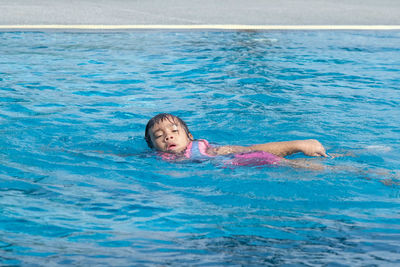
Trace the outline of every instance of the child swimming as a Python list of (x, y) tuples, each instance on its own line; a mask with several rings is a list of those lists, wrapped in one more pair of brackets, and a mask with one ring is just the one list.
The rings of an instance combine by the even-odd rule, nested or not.
[(296, 153), (301, 152), (308, 156), (320, 156), (327, 157), (325, 149), (319, 141), (313, 139), (277, 142), (273, 142), (248, 146), (227, 145), (221, 146), (211, 146), (205, 139), (194, 139), (185, 122), (177, 116), (166, 113), (162, 113), (155, 116), (147, 122), (145, 133), (145, 139), (149, 147), (158, 151), (163, 159), (171, 160), (194, 159), (192, 160), (204, 159), (221, 155), (232, 155), (235, 157), (229, 163), (235, 165), (252, 165), (275, 164), (281, 164), (285, 163), (290, 165), (315, 169), (323, 169), (322, 165), (296, 161), (289, 161), (283, 157)]

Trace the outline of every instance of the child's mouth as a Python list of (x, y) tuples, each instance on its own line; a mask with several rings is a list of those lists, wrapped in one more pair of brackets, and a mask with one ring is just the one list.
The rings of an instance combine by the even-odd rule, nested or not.
[(174, 144), (169, 144), (167, 148), (169, 150), (175, 150), (176, 147), (178, 147)]

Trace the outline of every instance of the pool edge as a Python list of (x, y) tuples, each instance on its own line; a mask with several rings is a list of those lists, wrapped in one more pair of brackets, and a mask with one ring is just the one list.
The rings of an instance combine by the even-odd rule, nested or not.
[(216, 24), (194, 25), (139, 25), (73, 25), (56, 24), (52, 25), (0, 25), (0, 31), (15, 30), (22, 30), (20, 31), (29, 30), (400, 30), (400, 25), (254, 25)]

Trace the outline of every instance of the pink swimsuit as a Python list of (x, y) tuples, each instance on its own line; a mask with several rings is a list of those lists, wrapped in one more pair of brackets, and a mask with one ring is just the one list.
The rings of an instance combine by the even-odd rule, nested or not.
[[(226, 163), (231, 165), (242, 166), (250, 165), (254, 166), (263, 165), (269, 165), (278, 164), (282, 159), (282, 158), (270, 153), (262, 151), (253, 152), (238, 154), (234, 154), (232, 159), (229, 159)], [(208, 154), (207, 151), (210, 147), (209, 143), (203, 139), (195, 140), (190, 143), (183, 154), (185, 158), (193, 160), (200, 160), (200, 161), (208, 159), (211, 157), (216, 157), (216, 156)], [(182, 157), (178, 155), (167, 153), (161, 153), (161, 157), (166, 160), (175, 160)]]

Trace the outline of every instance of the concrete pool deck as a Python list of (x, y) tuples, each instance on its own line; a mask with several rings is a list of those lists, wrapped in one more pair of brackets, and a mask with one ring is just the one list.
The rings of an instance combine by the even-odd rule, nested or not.
[(400, 29), (400, 1), (396, 0), (283, 0), (254, 0), (250, 1), (236, 0), (145, 0), (138, 1), (132, 0), (19, 0), (2, 0), (0, 4), (0, 30), (71, 29), (192, 29)]

